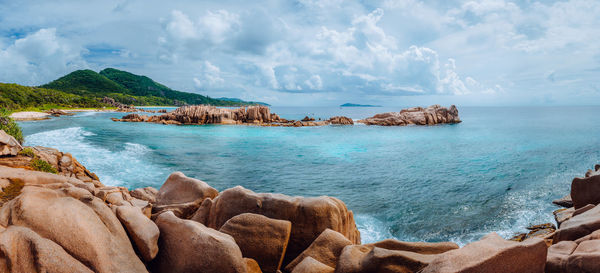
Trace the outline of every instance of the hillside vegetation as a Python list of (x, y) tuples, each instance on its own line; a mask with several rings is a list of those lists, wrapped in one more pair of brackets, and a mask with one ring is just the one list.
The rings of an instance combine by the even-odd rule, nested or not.
[(5, 111), (26, 110), (45, 110), (53, 108), (96, 108), (106, 106), (96, 99), (91, 97), (87, 97), (50, 89), (24, 86), (16, 84), (12, 84), (0, 83), (0, 108)]
[(110, 97), (121, 103), (140, 106), (147, 105), (175, 105), (198, 104), (207, 104), (219, 106), (236, 106), (254, 104), (249, 102), (224, 100), (215, 99), (198, 94), (184, 92), (173, 90), (145, 76), (136, 75), (128, 72), (119, 70), (112, 68), (107, 68), (98, 73), (91, 70), (81, 70), (75, 71), (47, 84), (40, 86), (44, 88), (54, 89), (86, 97), (97, 98)]

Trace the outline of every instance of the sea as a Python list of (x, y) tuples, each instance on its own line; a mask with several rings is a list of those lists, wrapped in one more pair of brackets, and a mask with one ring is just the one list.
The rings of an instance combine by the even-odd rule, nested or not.
[[(364, 244), (390, 238), (408, 241), (451, 241), (464, 245), (494, 231), (507, 239), (532, 224), (555, 222), (551, 212), (559, 208), (550, 202), (569, 193), (571, 180), (600, 162), (600, 106), (558, 107), (459, 107), (460, 124), (427, 126), (385, 127), (364, 125), (307, 127), (264, 127), (240, 125), (197, 125), (183, 126), (142, 123), (112, 122), (111, 117), (122, 117), (123, 113), (87, 112), (40, 121), (19, 122), (26, 136), (24, 145), (53, 147), (73, 155), (90, 170), (96, 173), (104, 184), (134, 188), (149, 186), (159, 188), (171, 172), (181, 171), (188, 176), (203, 180), (219, 190), (241, 185), (256, 192), (268, 192), (299, 196), (333, 196), (342, 200), (353, 211)], [(356, 120), (384, 112), (397, 111), (405, 107), (394, 107), (271, 107), (271, 111), (286, 119), (302, 119), (305, 115), (323, 119), (342, 114)]]

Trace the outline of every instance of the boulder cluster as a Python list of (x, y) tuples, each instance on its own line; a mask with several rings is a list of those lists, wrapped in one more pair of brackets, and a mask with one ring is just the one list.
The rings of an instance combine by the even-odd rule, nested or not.
[[(600, 190), (600, 164), (583, 178), (574, 178), (570, 196), (558, 202), (572, 207), (556, 212), (558, 230), (543, 236), (527, 236), (521, 242), (506, 240), (493, 232), (461, 248), (453, 242), (406, 242), (390, 239), (363, 245), (352, 213), (341, 200), (331, 197), (302, 197), (271, 193), (257, 193), (239, 186), (220, 191), (202, 181), (177, 172), (171, 174), (159, 189), (149, 187), (133, 189), (103, 185), (96, 176), (69, 154), (45, 147), (25, 147), (28, 151), (17, 148), (17, 155), (7, 154), (0, 157), (0, 272), (264, 272), (311, 273), (322, 272), (337, 273), (402, 272), (600, 272), (600, 196)], [(44, 159), (57, 173), (34, 171), (29, 166), (31, 158)]]
[(292, 127), (334, 125), (353, 125), (352, 119), (340, 116), (331, 118), (330, 120), (317, 121), (313, 118), (306, 117), (301, 120), (289, 120), (281, 118), (276, 113), (271, 113), (269, 107), (260, 105), (236, 108), (220, 108), (208, 105), (195, 105), (193, 106), (183, 106), (171, 112), (160, 115), (147, 116), (149, 115), (129, 114), (124, 116), (120, 119), (113, 118), (112, 121), (135, 122), (148, 122), (164, 124), (189, 125), (220, 124), (236, 124), (266, 126), (281, 126)]
[(391, 112), (379, 114), (359, 121), (358, 122), (368, 125), (394, 126), (415, 125), (431, 125), (449, 123), (460, 123), (461, 121), (458, 115), (458, 111), (455, 105), (451, 105), (448, 109), (439, 105), (433, 105), (426, 108), (419, 107), (415, 107), (401, 110), (400, 112)]

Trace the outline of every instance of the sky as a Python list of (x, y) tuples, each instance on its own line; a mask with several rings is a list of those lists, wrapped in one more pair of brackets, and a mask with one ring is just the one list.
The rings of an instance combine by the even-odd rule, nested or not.
[(348, 102), (390, 106), (444, 104), (493, 106), (518, 105), (598, 105), (600, 100), (600, 1), (584, 0), (554, 1), (444, 1), (388, 0), (366, 1), (324, 0), (270, 1), (157, 1), (153, 0), (87, 1), (18, 1), (0, 0), (0, 81), (34, 86), (44, 84), (77, 69), (100, 70), (111, 67), (147, 76), (174, 89), (216, 97), (231, 97), (264, 102), (279, 106), (331, 106)]

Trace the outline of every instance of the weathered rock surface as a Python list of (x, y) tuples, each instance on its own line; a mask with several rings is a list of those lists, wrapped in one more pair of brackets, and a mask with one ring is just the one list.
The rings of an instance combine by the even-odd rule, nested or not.
[(456, 243), (448, 242), (431, 243), (427, 242), (406, 242), (393, 239), (387, 239), (382, 241), (370, 244), (365, 245), (370, 246), (378, 247), (390, 250), (397, 250), (413, 252), (421, 254), (438, 254), (446, 252), (454, 249), (458, 249), (459, 247)]
[(447, 123), (460, 123), (461, 121), (459, 118), (457, 109), (453, 104), (448, 108), (441, 107), (440, 105), (433, 105), (426, 108), (416, 107), (401, 110), (400, 112), (391, 112), (379, 114), (359, 121), (358, 122), (368, 125), (394, 126), (415, 125), (431, 125)]
[(148, 202), (152, 203), (156, 202), (156, 195), (158, 194), (158, 190), (152, 187), (146, 187), (144, 188), (139, 188), (132, 191), (130, 191), (130, 195), (135, 198), (142, 200), (148, 201)]
[(93, 273), (93, 271), (67, 253), (62, 247), (50, 240), (43, 238), (28, 228), (17, 226), (10, 226), (5, 230), (0, 233), (0, 272), (22, 273), (27, 272), (54, 272), (58, 273), (85, 272)]
[(600, 175), (595, 175), (597, 176), (593, 176), (582, 178), (574, 178), (571, 185), (571, 195), (573, 203), (573, 206), (577, 209), (589, 204), (597, 205), (600, 201), (600, 182)]
[(339, 258), (335, 273), (358, 273), (381, 272), (397, 273), (412, 272), (417, 272), (429, 264), (437, 255), (429, 255), (412, 252), (395, 250), (390, 250), (369, 245), (349, 245), (344, 248)]
[(245, 213), (235, 216), (228, 220), (219, 230), (219, 231), (232, 236), (237, 244), (240, 248), (244, 257), (251, 258), (257, 262), (263, 272), (276, 272), (281, 266), (290, 236), (292, 226), (289, 221), (272, 219), (258, 214)]
[(360, 234), (356, 227), (352, 211), (348, 210), (344, 203), (338, 199), (331, 197), (292, 197), (280, 194), (264, 193), (255, 193), (240, 186), (223, 191), (211, 201), (205, 201), (193, 218), (212, 228), (218, 229), (228, 220), (237, 215), (244, 213), (251, 213), (260, 214), (270, 218), (290, 221), (292, 225), (292, 230), (284, 261), (284, 265), (297, 256), (311, 244), (325, 229), (329, 228), (342, 234), (353, 243), (360, 243)]
[(224, 273), (237, 272), (247, 272), (246, 263), (239, 248), (231, 236), (205, 226), (195, 221), (179, 219), (171, 212), (165, 212), (158, 216), (156, 223), (160, 230), (159, 245), (159, 253), (152, 263), (151, 272), (167, 272), (171, 273), (186, 272), (219, 272)]
[[(103, 202), (84, 189), (78, 188), (67, 183), (60, 184), (56, 183), (37, 186), (25, 186), (19, 196), (3, 205), (0, 211), (0, 225), (6, 227), (15, 225), (29, 228), (40, 236), (53, 241), (61, 247), (74, 258), (95, 272), (146, 272), (145, 266), (136, 255), (124, 229), (115, 215)], [(67, 187), (59, 188), (63, 185)]]
[(333, 117), (332, 117), (328, 120), (330, 124), (337, 125), (353, 125), (354, 123), (355, 122), (351, 119), (347, 117), (343, 116), (335, 116)]
[(167, 205), (171, 205), (192, 202), (199, 200), (201, 201), (207, 198), (213, 198), (218, 195), (218, 191), (202, 181), (197, 179), (187, 177), (181, 172), (173, 172), (161, 187), (156, 195), (156, 206)]
[(344, 247), (354, 244), (340, 233), (327, 228), (312, 242), (310, 246), (299, 255), (285, 267), (285, 270), (289, 272), (294, 271), (296, 266), (310, 256), (315, 260), (331, 268), (335, 268), (339, 257)]
[(573, 207), (573, 202), (569, 193), (568, 195), (567, 195), (563, 197), (552, 201), (553, 204), (567, 208)]
[(116, 208), (116, 215), (126, 229), (129, 236), (133, 242), (140, 255), (145, 262), (148, 262), (155, 258), (155, 257), (158, 252), (158, 240), (160, 232), (156, 224), (143, 214), (141, 210), (137, 207), (131, 206), (120, 206)]
[(560, 229), (561, 224), (567, 220), (571, 219), (575, 210), (575, 209), (571, 207), (572, 208), (565, 208), (556, 210), (553, 212), (555, 220), (557, 223), (557, 227), (559, 227)]
[(8, 134), (3, 130), (0, 130), (0, 156), (14, 156), (18, 154), (23, 148), (19, 142), (12, 136)]
[(548, 250), (548, 257), (546, 265), (546, 273), (557, 273), (596, 272), (600, 272), (600, 239), (599, 232), (583, 240), (577, 242), (569, 241), (562, 241), (551, 246)]
[(582, 237), (600, 229), (600, 206), (596, 206), (584, 212), (575, 215), (576, 209), (571, 218), (561, 223), (560, 228), (556, 232), (554, 236), (554, 242), (556, 243), (562, 241), (572, 241)]
[(459, 249), (449, 251), (441, 254), (431, 261), (429, 265), (423, 269), (422, 273), (467, 272), (482, 272), (523, 273), (532, 272), (543, 273), (546, 261), (547, 249), (545, 242), (542, 239), (534, 238), (522, 242), (506, 241), (494, 232), (485, 236), (479, 241), (471, 243)]
[(313, 258), (309, 256), (308, 256), (302, 260), (298, 265), (294, 267), (294, 270), (290, 272), (292, 273), (334, 273), (335, 269), (320, 262)]

